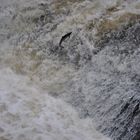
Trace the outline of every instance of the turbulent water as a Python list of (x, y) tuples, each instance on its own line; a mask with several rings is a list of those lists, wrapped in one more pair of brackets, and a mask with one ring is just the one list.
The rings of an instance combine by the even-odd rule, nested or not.
[[(0, 0), (0, 93), (0, 140), (79, 140), (139, 140), (140, 138), (140, 54), (140, 1), (138, 0), (54, 0)], [(61, 37), (72, 31), (71, 35), (59, 44)]]

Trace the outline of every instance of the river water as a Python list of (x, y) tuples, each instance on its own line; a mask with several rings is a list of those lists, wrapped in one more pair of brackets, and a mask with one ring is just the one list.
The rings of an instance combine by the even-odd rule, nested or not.
[[(114, 0), (98, 0), (100, 1), (92, 0), (40, 0), (0, 0), (0, 92), (0, 140), (92, 140), (107, 140), (111, 139), (122, 140), (137, 140), (138, 128), (134, 128), (135, 122), (131, 123), (124, 123), (129, 117), (129, 109), (136, 110), (134, 105), (139, 106), (136, 101), (132, 103), (134, 107), (130, 108), (125, 103), (133, 97), (139, 93), (139, 85), (138, 78), (133, 79), (139, 75), (139, 70), (140, 66), (139, 59), (139, 40), (140, 26), (139, 21), (140, 5), (140, 1), (136, 0), (132, 1)], [(73, 34), (63, 42), (61, 47), (58, 45), (61, 37), (70, 31)], [(131, 128), (134, 132), (127, 133), (127, 126)], [(124, 117), (128, 115), (128, 118)]]

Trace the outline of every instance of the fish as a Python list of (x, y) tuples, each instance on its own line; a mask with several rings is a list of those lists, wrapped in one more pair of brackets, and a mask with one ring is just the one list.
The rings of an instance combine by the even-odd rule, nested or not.
[(69, 37), (69, 39), (72, 32), (70, 32), (61, 37), (61, 39), (59, 43), (59, 46), (61, 46), (62, 42), (67, 38)]

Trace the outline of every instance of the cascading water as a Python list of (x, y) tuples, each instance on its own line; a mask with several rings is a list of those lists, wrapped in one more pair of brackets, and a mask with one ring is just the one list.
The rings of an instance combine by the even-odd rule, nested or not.
[[(104, 134), (114, 140), (140, 140), (140, 100), (139, 96), (140, 86), (139, 70), (140, 66), (139, 60), (140, 44), (140, 1), (120, 0), (109, 1), (101, 0), (44, 0), (40, 1), (36, 0), (0, 0), (0, 92), (0, 140), (32, 140), (30, 139), (40, 140), (110, 140), (102, 135)], [(62, 36), (71, 31), (73, 33), (59, 45)], [(102, 134), (97, 132), (98, 129)]]

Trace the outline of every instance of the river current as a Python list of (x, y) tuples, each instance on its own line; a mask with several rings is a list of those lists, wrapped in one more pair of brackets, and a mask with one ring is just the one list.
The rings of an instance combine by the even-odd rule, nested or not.
[[(139, 140), (140, 124), (139, 126), (140, 112), (139, 96), (140, 86), (139, 82), (140, 68), (139, 56), (140, 50), (140, 0), (107, 0), (42, 0), (0, 0), (0, 92), (0, 140), (92, 140)], [(72, 31), (71, 36), (63, 41), (61, 47), (59, 44), (62, 36)]]

